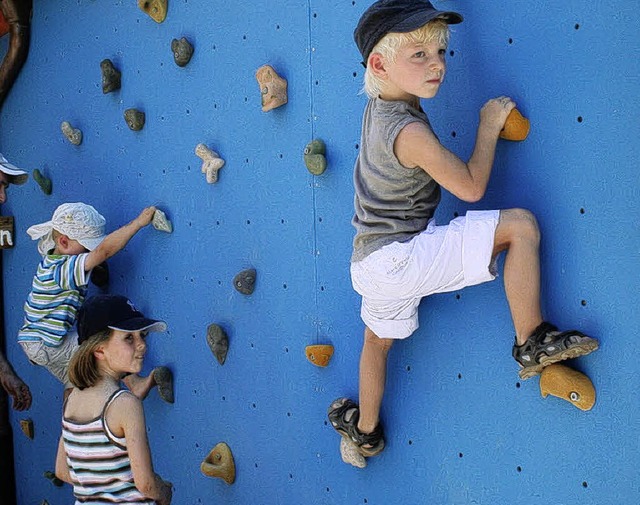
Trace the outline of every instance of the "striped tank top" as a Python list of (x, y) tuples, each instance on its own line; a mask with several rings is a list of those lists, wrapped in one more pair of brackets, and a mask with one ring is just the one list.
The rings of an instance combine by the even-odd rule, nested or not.
[(112, 394), (106, 403), (100, 416), (93, 420), (81, 423), (70, 420), (63, 416), (62, 423), (62, 436), (71, 478), (73, 482), (76, 505), (97, 505), (117, 503), (122, 505), (135, 504), (155, 504), (154, 500), (147, 498), (141, 494), (134, 484), (125, 438), (117, 437), (112, 434), (105, 421), (105, 412), (111, 403), (126, 390), (120, 389)]

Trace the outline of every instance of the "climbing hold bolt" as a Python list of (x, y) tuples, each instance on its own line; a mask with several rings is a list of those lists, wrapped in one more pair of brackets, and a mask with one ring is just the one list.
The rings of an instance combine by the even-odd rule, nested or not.
[(203, 161), (201, 171), (206, 174), (206, 179), (209, 184), (217, 182), (218, 178), (218, 171), (223, 167), (225, 163), (216, 152), (210, 149), (205, 144), (201, 143), (195, 147), (195, 154)]
[(207, 329), (207, 342), (209, 347), (221, 366), (225, 362), (229, 347), (229, 343), (228, 338), (224, 330), (219, 326), (215, 324), (210, 324)]
[(121, 88), (121, 72), (115, 68), (111, 60), (109, 59), (104, 59), (100, 64), (102, 76), (102, 88), (104, 95)]
[(184, 67), (188, 64), (193, 54), (194, 50), (193, 46), (189, 42), (184, 36), (180, 39), (173, 39), (171, 43), (171, 47), (173, 54), (175, 63), (179, 66)]
[(125, 110), (124, 115), (125, 120), (127, 124), (131, 130), (136, 131), (142, 130), (144, 126), (145, 122), (145, 113), (134, 108), (129, 109)]
[(158, 23), (162, 23), (166, 19), (167, 13), (167, 0), (138, 0), (138, 7), (144, 12), (149, 15), (152, 19)]
[(321, 175), (325, 170), (327, 165), (325, 156), (326, 150), (324, 142), (320, 139), (316, 139), (311, 142), (305, 147), (303, 156), (306, 167), (313, 175)]
[(530, 124), (529, 120), (522, 116), (520, 112), (515, 108), (510, 112), (505, 121), (504, 127), (500, 133), (500, 138), (515, 141), (524, 141), (528, 135), (530, 128)]
[(157, 230), (162, 231), (168, 233), (172, 233), (172, 224), (168, 219), (163, 211), (157, 208), (152, 219), (152, 226)]
[(235, 480), (235, 466), (233, 456), (230, 449), (226, 443), (220, 442), (215, 446), (203, 461), (200, 468), (202, 473), (207, 476), (212, 477), (221, 478), (228, 484), (232, 484)]
[(33, 178), (40, 187), (44, 194), (51, 195), (52, 191), (52, 181), (43, 174), (42, 174), (38, 168), (33, 171)]
[(243, 294), (247, 295), (251, 295), (254, 291), (256, 278), (256, 269), (248, 269), (240, 272), (235, 276), (233, 280), (233, 284), (237, 291)]
[(74, 145), (80, 145), (82, 142), (82, 130), (75, 128), (73, 128), (69, 122), (63, 121), (61, 124), (61, 130), (64, 135), (68, 140), (68, 141)]
[(261, 93), (262, 111), (266, 112), (286, 104), (288, 100), (287, 95), (287, 81), (279, 76), (273, 68), (269, 65), (265, 65), (256, 70), (256, 78), (259, 84)]
[(540, 389), (542, 397), (547, 397), (549, 394), (565, 400), (582, 410), (588, 411), (594, 406), (596, 398), (596, 393), (592, 382), (586, 375), (565, 365), (555, 363), (544, 368), (540, 376)]
[(328, 344), (323, 345), (310, 345), (305, 348), (305, 353), (308, 360), (313, 364), (320, 367), (325, 367), (328, 365), (331, 358), (334, 352), (333, 346)]

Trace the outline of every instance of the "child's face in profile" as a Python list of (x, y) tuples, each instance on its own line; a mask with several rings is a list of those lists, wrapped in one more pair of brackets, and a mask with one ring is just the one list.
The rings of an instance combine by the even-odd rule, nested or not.
[(148, 333), (146, 330), (140, 331), (131, 331), (111, 330), (111, 336), (104, 346), (103, 350), (107, 366), (117, 374), (131, 373), (135, 374), (140, 372), (142, 369), (146, 352), (146, 338)]
[(433, 98), (437, 93), (443, 81), (446, 70), (446, 63), (445, 58), (446, 48), (437, 41), (426, 43), (410, 43), (402, 47), (399, 51), (394, 62), (386, 62), (385, 67), (387, 74), (385, 92), (381, 94), (382, 98), (388, 100), (410, 100), (416, 97), (423, 98)]

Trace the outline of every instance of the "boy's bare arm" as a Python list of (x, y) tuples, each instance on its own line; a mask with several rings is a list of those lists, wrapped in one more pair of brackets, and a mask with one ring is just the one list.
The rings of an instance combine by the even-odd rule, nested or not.
[(99, 246), (89, 253), (85, 261), (85, 270), (89, 271), (96, 266), (102, 263), (125, 247), (129, 240), (142, 228), (146, 226), (151, 222), (156, 209), (153, 205), (144, 209), (138, 217), (126, 225), (106, 236)]
[(506, 97), (488, 100), (480, 112), (480, 119), (474, 151), (469, 161), (465, 163), (441, 144), (430, 129), (422, 123), (416, 122), (408, 124), (399, 133), (394, 145), (394, 151), (400, 163), (407, 168), (421, 168), (443, 187), (462, 200), (472, 202), (480, 200), (485, 193), (493, 164), (498, 136), (510, 111), (516, 104)]

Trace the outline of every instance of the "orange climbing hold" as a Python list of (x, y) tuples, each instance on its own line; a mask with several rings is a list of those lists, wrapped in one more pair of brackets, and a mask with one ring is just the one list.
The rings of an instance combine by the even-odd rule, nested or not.
[(585, 411), (589, 410), (594, 406), (596, 398), (596, 393), (592, 382), (586, 375), (565, 365), (555, 363), (544, 368), (540, 377), (540, 390), (543, 397), (547, 397), (549, 394), (565, 400), (571, 403), (578, 408)]
[(309, 361), (315, 365), (321, 367), (325, 367), (328, 365), (331, 358), (334, 352), (334, 349), (332, 345), (326, 344), (328, 345), (311, 345), (306, 347), (305, 350), (306, 356)]
[(220, 442), (214, 447), (201, 464), (201, 471), (204, 475), (223, 479), (228, 484), (232, 484), (235, 480), (235, 466), (233, 456), (229, 447), (224, 442)]
[(530, 128), (530, 123), (528, 119), (522, 116), (520, 112), (515, 108), (511, 110), (511, 111), (506, 120), (503, 128), (500, 134), (500, 138), (515, 141), (524, 141), (528, 135)]
[(21, 420), (20, 421), (20, 425), (21, 429), (25, 435), (26, 436), (30, 439), (34, 439), (34, 428), (33, 421), (30, 419), (23, 419)]

